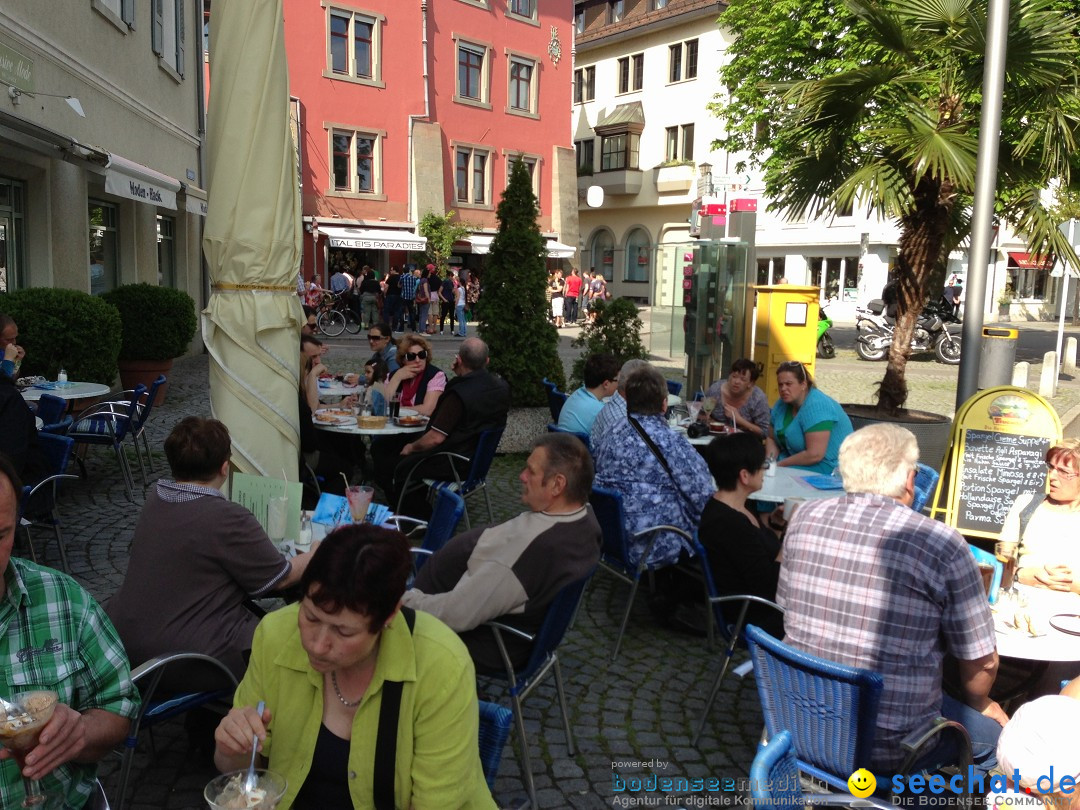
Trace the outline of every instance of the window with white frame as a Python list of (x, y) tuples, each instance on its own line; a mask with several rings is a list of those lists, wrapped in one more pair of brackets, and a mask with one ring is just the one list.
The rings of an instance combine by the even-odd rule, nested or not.
[(589, 67), (579, 68), (574, 71), (574, 103), (581, 103), (592, 101), (595, 97), (595, 66), (587, 66)]
[(622, 94), (641, 90), (643, 85), (643, 67), (644, 53), (638, 53), (618, 59), (618, 93)]
[(490, 168), (490, 150), (475, 147), (457, 146), (455, 150), (455, 181), (456, 199), (459, 204), (485, 206), (489, 204)]
[(625, 0), (609, 0), (608, 13), (608, 24), (620, 22), (623, 18), (625, 14)]
[(330, 130), (331, 140), (331, 191), (347, 194), (374, 195), (380, 194), (381, 182), (381, 157), (379, 153), (379, 133), (334, 128)]
[(530, 20), (535, 20), (537, 0), (509, 0), (507, 7), (508, 15), (520, 17)]
[(185, 4), (184, 0), (153, 0), (150, 4), (152, 16), (151, 23), (151, 44), (153, 52), (159, 56), (161, 67), (174, 72), (179, 79), (184, 76), (185, 40), (186, 18), (184, 8)]
[(694, 124), (686, 124), (686, 125), (666, 127), (665, 156), (665, 161), (692, 161), (694, 157)]
[(537, 109), (537, 89), (536, 60), (524, 56), (510, 55), (508, 59), (509, 70), (508, 99), (508, 111), (512, 113), (527, 113), (534, 114)]
[(473, 104), (488, 105), (490, 101), (489, 80), (490, 61), (488, 48), (482, 44), (458, 41), (456, 50), (457, 56), (457, 77), (455, 101)]
[(381, 78), (380, 41), (382, 16), (327, 6), (327, 70), (324, 75), (331, 78), (349, 79), (365, 83), (378, 83)]
[(601, 171), (613, 171), (639, 168), (639, 149), (640, 133), (625, 131), (624, 132), (604, 134), (601, 139)]
[(595, 166), (594, 161), (595, 139), (591, 138), (574, 142), (577, 159), (577, 172), (578, 176), (589, 176), (593, 174)]
[(669, 45), (669, 75), (668, 82), (673, 83), (697, 78), (698, 66), (698, 39), (693, 39)]

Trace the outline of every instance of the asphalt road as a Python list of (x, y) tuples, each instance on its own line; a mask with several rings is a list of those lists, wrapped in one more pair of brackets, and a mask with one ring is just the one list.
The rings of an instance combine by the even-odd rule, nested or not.
[[(1015, 328), (1019, 331), (1015, 361), (1020, 362), (1041, 363), (1045, 353), (1056, 349), (1057, 333), (1056, 324), (1042, 323), (1031, 325), (1023, 323), (1012, 323), (1008, 324), (988, 324)], [(835, 344), (838, 348), (854, 350), (856, 332), (853, 325), (839, 325), (829, 329)], [(1072, 326), (1066, 323), (1065, 338), (1074, 337), (1080, 341), (1080, 326)], [(962, 327), (958, 325), (951, 325), (951, 331), (958, 333)]]

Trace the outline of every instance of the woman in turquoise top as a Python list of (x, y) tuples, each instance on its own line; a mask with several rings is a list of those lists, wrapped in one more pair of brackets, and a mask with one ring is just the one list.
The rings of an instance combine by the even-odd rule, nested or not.
[[(474, 666), (464, 645), (453, 631), (431, 615), (402, 608), (400, 600), (412, 564), (408, 542), (402, 534), (361, 523), (332, 532), (314, 553), (301, 581), (302, 601), (267, 615), (256, 630), (248, 669), (234, 697), (234, 706), (215, 731), (215, 763), (222, 772), (247, 768), (254, 734), (259, 738), (260, 762), (287, 778), (288, 788), (277, 810), (375, 809), (375, 789), (386, 789), (394, 807), (433, 810), (448, 808), (494, 810), (495, 805), (484, 779), (478, 751), (478, 714)], [(395, 691), (400, 693), (396, 729), (380, 741), (381, 707)], [(375, 769), (376, 752), (393, 753), (392, 766)], [(265, 710), (260, 718), (254, 705), (265, 700)]]
[(803, 364), (797, 361), (781, 363), (777, 370), (779, 397), (771, 412), (772, 431), (766, 443), (768, 455), (779, 458), (779, 466), (793, 466), (831, 475), (837, 465), (839, 448), (844, 439), (853, 432), (850, 420), (837, 402), (814, 387), (812, 378)]

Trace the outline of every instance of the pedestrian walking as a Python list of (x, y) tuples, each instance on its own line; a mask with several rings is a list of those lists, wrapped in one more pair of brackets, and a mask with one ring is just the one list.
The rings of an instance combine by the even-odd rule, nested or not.
[(464, 338), (467, 336), (466, 329), (465, 308), (466, 310), (466, 284), (458, 283), (455, 292), (455, 312), (458, 325), (457, 336)]

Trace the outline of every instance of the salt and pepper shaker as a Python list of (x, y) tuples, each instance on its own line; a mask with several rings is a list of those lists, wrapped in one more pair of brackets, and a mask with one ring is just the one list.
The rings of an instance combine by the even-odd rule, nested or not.
[(64, 383), (68, 382), (68, 376), (66, 371), (64, 368), (60, 368), (57, 375), (57, 382)]

